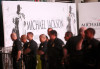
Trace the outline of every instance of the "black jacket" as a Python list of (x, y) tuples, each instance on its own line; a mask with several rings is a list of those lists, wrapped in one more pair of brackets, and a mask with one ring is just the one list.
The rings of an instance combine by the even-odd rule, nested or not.
[(47, 51), (48, 59), (51, 61), (57, 61), (55, 60), (59, 61), (57, 60), (62, 60), (63, 54), (63, 48), (62, 48), (64, 44), (62, 40), (57, 38), (54, 40), (54, 41), (53, 43), (50, 39), (48, 42), (47, 47)]

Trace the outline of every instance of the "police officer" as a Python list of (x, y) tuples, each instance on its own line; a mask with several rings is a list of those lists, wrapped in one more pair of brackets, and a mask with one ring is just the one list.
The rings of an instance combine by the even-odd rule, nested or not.
[(38, 52), (39, 53), (42, 64), (42, 69), (46, 69), (46, 63), (47, 65), (46, 60), (46, 56), (47, 46), (46, 35), (42, 34), (41, 34), (39, 38), (40, 38), (40, 41), (41, 43), (39, 47)]
[[(21, 37), (21, 41), (24, 43), (23, 48), (23, 52), (26, 50), (28, 46), (27, 37), (26, 35), (22, 35)], [(26, 54), (23, 54), (23, 60), (25, 64), (25, 69), (28, 69), (28, 59), (27, 61), (28, 58)]]
[(17, 38), (17, 37), (16, 33), (12, 33), (11, 36), (11, 38), (13, 41), (12, 53), (11, 53), (13, 60), (13, 69), (22, 69), (22, 65), (21, 56), (21, 50), (22, 48), (21, 43)]
[(97, 69), (97, 65), (98, 59), (96, 58), (100, 57), (97, 55), (99, 54), (98, 51), (99, 45), (99, 41), (98, 40), (94, 38), (95, 32), (96, 31), (92, 28), (88, 28), (85, 32), (85, 35), (86, 39), (83, 43), (83, 49), (82, 47), (84, 57), (82, 58), (84, 58), (84, 62), (86, 66), (86, 68), (84, 69)]
[(22, 53), (26, 55), (27, 55), (28, 61), (27, 59), (28, 65), (28, 69), (36, 69), (37, 61), (36, 57), (37, 53), (37, 47), (38, 49), (37, 44), (33, 39), (33, 33), (32, 32), (28, 32), (27, 34), (27, 38), (29, 41), (27, 49)]
[(55, 30), (51, 30), (53, 31), (50, 31), (50, 40), (48, 41), (47, 48), (48, 64), (49, 62), (49, 69), (62, 69), (63, 68), (62, 65), (62, 61), (61, 63), (63, 56), (63, 50), (62, 46), (64, 45), (63, 41), (61, 39), (57, 38), (57, 32)]
[[(69, 55), (67, 50), (65, 46), (63, 48), (64, 56), (62, 62), (64, 66), (64, 69), (68, 69), (69, 65)], [(65, 38), (64, 36), (65, 40), (65, 41), (69, 42), (68, 41), (72, 36), (73, 38), (73, 36), (72, 32), (68, 31), (65, 33)]]

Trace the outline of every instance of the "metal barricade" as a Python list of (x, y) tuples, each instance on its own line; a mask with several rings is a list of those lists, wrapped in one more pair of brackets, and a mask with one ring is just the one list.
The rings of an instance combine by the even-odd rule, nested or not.
[(3, 69), (13, 69), (13, 65), (12, 61), (11, 54), (7, 53), (2, 53), (2, 59), (3, 65)]
[[(12, 47), (7, 48), (6, 46), (6, 48), (2, 48), (2, 53), (1, 51), (2, 57), (3, 69), (13, 69), (13, 61), (11, 55), (11, 53)], [(41, 56), (37, 55), (37, 69), (41, 69), (41, 64), (40, 57)], [(22, 69), (25, 69), (25, 65), (22, 59)], [(23, 59), (23, 54), (22, 57)]]
[(13, 66), (11, 54), (12, 47), (5, 47), (3, 48), (2, 49), (2, 59), (3, 65), (3, 69), (13, 69), (13, 68), (12, 64)]

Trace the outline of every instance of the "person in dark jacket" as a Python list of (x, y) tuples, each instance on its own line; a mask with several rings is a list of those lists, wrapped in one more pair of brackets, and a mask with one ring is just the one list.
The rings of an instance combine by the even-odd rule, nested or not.
[(95, 32), (96, 31), (92, 28), (88, 28), (85, 32), (86, 36), (85, 34), (86, 39), (83, 43), (83, 50), (82, 48), (84, 57), (84, 63), (86, 66), (86, 68), (91, 69), (97, 69), (97, 65), (96, 65), (98, 61), (97, 57), (98, 58), (99, 57), (98, 54), (98, 50), (99, 46), (98, 48), (99, 44), (99, 41), (98, 40), (94, 38)]
[(82, 37), (81, 40), (78, 44), (77, 50), (80, 51), (82, 51), (83, 55), (83, 57), (84, 69), (97, 69), (98, 65), (98, 61), (99, 61), (98, 59), (99, 55), (98, 54), (99, 50), (98, 52), (99, 46), (99, 41), (94, 38), (95, 32), (96, 31), (92, 28), (88, 28), (85, 32), (85, 38), (84, 42)]
[(22, 48), (21, 43), (17, 38), (17, 34), (16, 33), (12, 33), (11, 36), (12, 41), (13, 40), (12, 53), (11, 53), (13, 60), (13, 69), (22, 69), (22, 63), (21, 52)]
[[(63, 50), (64, 56), (62, 62), (64, 66), (64, 69), (68, 69), (69, 67), (69, 55), (67, 50), (65, 46), (64, 45)], [(73, 38), (73, 36), (72, 32), (68, 31), (65, 33), (65, 38), (64, 36), (65, 40), (66, 41), (68, 41), (72, 36)]]
[[(78, 48), (80, 47), (77, 46), (79, 42), (80, 42), (82, 37), (85, 37), (85, 33), (83, 32), (87, 29), (85, 27), (81, 27), (79, 30), (79, 32), (78, 36), (74, 36), (70, 38), (67, 42), (65, 46), (68, 52), (70, 60), (69, 61), (69, 65), (70, 69), (82, 69), (83, 67), (83, 55), (81, 51), (78, 51)], [(84, 40), (84, 39), (83, 38), (83, 40)]]
[[(23, 41), (23, 53), (27, 48), (28, 47), (27, 36), (26, 35), (22, 35), (21, 38), (22, 43)], [(25, 69), (29, 69), (28, 60), (27, 54), (23, 54), (23, 60), (25, 65)]]
[(29, 41), (27, 48), (23, 53), (23, 54), (27, 55), (28, 59), (28, 64), (29, 68), (27, 69), (36, 69), (37, 61), (36, 54), (37, 56), (37, 51), (38, 47), (37, 44), (33, 39), (33, 33), (32, 32), (28, 32), (27, 34), (27, 38)]
[(40, 56), (41, 61), (42, 65), (42, 69), (46, 69), (47, 65), (46, 67), (47, 62), (46, 64), (46, 59), (47, 47), (46, 35), (42, 34), (41, 34), (39, 38), (40, 38), (40, 43), (41, 41), (38, 51), (38, 53)]
[(62, 48), (64, 45), (63, 41), (61, 39), (57, 38), (57, 32), (55, 30), (51, 30), (53, 31), (50, 31), (50, 40), (48, 41), (47, 48), (47, 53), (49, 66), (49, 69), (62, 69), (63, 67), (62, 63), (63, 53), (63, 48)]

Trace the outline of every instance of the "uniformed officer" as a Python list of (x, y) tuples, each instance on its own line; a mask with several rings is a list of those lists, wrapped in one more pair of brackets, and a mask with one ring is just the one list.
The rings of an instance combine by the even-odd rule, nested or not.
[(72, 37), (73, 37), (73, 33), (69, 31), (68, 30), (65, 34), (65, 38), (64, 36), (66, 42), (67, 41)]
[(50, 31), (50, 40), (48, 41), (47, 48), (47, 53), (49, 66), (49, 69), (62, 69), (63, 68), (62, 64), (61, 60), (62, 62), (63, 54), (63, 48), (62, 48), (64, 44), (62, 40), (58, 38), (57, 37), (57, 32), (55, 30), (51, 30), (53, 31)]
[[(28, 47), (27, 36), (26, 35), (22, 35), (21, 37), (21, 41), (24, 43), (23, 48), (23, 53), (27, 48)], [(29, 68), (28, 63), (28, 59), (27, 61), (28, 58), (26, 54), (23, 54), (23, 60), (25, 64), (25, 69), (29, 69), (28, 66)]]
[(36, 69), (37, 61), (36, 57), (37, 53), (37, 48), (38, 48), (37, 44), (33, 39), (33, 33), (32, 32), (28, 32), (27, 34), (27, 38), (29, 41), (27, 49), (22, 53), (26, 55), (27, 55), (28, 59), (27, 61), (28, 63), (28, 69)]
[(12, 33), (11, 36), (11, 38), (13, 41), (12, 53), (11, 53), (13, 60), (13, 69), (22, 69), (22, 65), (21, 56), (21, 52), (22, 48), (21, 43), (17, 38), (17, 37), (16, 33)]
[(42, 64), (42, 69), (46, 69), (46, 63), (47, 65), (46, 61), (46, 57), (47, 47), (46, 35), (42, 34), (41, 34), (39, 38), (40, 38), (40, 41), (41, 43), (39, 47), (38, 52), (39, 53)]
[(98, 51), (99, 45), (99, 41), (98, 40), (94, 38), (95, 32), (96, 31), (92, 28), (88, 28), (85, 32), (85, 35), (86, 39), (83, 43), (83, 49), (82, 47), (84, 57), (82, 58), (84, 58), (84, 62), (86, 66), (86, 68), (84, 69), (97, 69), (97, 65), (98, 59), (96, 58), (100, 57), (97, 55), (99, 54)]
[[(98, 62), (98, 56), (99, 58), (98, 54), (98, 50), (99, 46), (98, 48), (99, 42), (99, 41), (94, 38), (95, 32), (96, 31), (92, 28), (87, 28), (89, 29), (85, 30), (85, 35), (81, 37), (81, 38), (77, 45), (77, 48), (76, 48), (78, 51), (79, 53), (79, 51), (82, 52), (83, 58), (84, 59), (80, 61), (83, 61), (84, 68), (82, 67), (81, 69), (97, 69), (98, 64), (97, 66)], [(78, 58), (77, 60), (79, 60)], [(84, 37), (84, 36), (85, 36), (86, 37)], [(84, 39), (85, 38), (85, 41)]]
[(76, 36), (71, 37), (67, 42), (65, 46), (68, 52), (70, 60), (69, 58), (69, 65), (70, 69), (82, 69), (83, 67), (83, 56), (82, 52), (77, 49), (82, 47), (78, 47), (81, 45), (77, 44), (81, 41), (81, 37), (83, 42), (84, 40), (84, 38), (83, 38), (85, 34), (84, 31), (87, 29), (85, 27), (81, 27), (79, 30), (79, 34)]
[[(64, 55), (62, 62), (63, 60), (62, 64), (63, 62), (64, 68), (64, 69), (68, 69), (69, 65), (69, 56), (68, 51), (64, 45), (63, 49)], [(73, 37), (73, 36), (72, 32), (68, 31), (65, 33), (65, 38), (64, 36), (65, 40), (66, 41), (68, 42), (71, 37)]]

